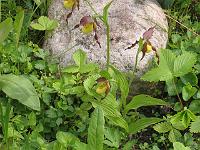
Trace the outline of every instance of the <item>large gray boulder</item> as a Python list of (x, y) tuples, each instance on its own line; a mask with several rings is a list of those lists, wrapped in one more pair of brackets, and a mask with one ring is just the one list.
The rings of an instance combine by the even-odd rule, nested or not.
[[(133, 49), (124, 50), (129, 46), (141, 37), (146, 30), (151, 27), (155, 26), (154, 32), (152, 37), (150, 40), (153, 46), (157, 48), (157, 49), (166, 47), (168, 36), (167, 32), (168, 28), (167, 20), (163, 11), (156, 0), (114, 0), (109, 10), (109, 19), (111, 30), (111, 63), (115, 66), (122, 71), (126, 71), (132, 70), (134, 65), (138, 46), (137, 44)], [(90, 61), (97, 62), (100, 66), (104, 67), (106, 63), (106, 31), (100, 20), (99, 22), (102, 28), (98, 28), (98, 36), (102, 47), (100, 48), (94, 39), (94, 34), (85, 35), (79, 30), (81, 29), (72, 30), (76, 24), (78, 24), (83, 16), (94, 15), (90, 8), (84, 0), (80, 0), (80, 9), (78, 10), (76, 8), (72, 15), (68, 20), (68, 26), (65, 19), (70, 10), (64, 8), (63, 3), (64, 0), (52, 0), (52, 3), (49, 9), (49, 16), (50, 18), (58, 20), (59, 24), (60, 24), (58, 28), (49, 35), (45, 42), (44, 47), (49, 50), (55, 55), (62, 57), (62, 64), (68, 64), (72, 63), (71, 57), (75, 50), (80, 48), (86, 52)], [(142, 54), (139, 55), (139, 60), (137, 68), (138, 70), (137, 74), (140, 76), (142, 74), (147, 70), (150, 63), (154, 55), (154, 51), (146, 55), (142, 61), (140, 61)], [(103, 8), (110, 0), (91, 0), (92, 5), (96, 10), (97, 12), (102, 14)]]

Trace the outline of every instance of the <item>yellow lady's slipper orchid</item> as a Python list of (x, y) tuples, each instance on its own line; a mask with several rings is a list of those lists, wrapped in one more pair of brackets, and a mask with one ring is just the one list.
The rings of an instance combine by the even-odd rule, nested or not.
[(89, 23), (85, 24), (83, 27), (82, 25), (81, 31), (86, 34), (89, 33), (93, 32), (94, 30), (94, 23)]
[(150, 53), (152, 50), (152, 45), (151, 44), (147, 44), (146, 49), (146, 53)]
[(68, 9), (72, 9), (76, 3), (76, 0), (64, 0), (64, 7)]

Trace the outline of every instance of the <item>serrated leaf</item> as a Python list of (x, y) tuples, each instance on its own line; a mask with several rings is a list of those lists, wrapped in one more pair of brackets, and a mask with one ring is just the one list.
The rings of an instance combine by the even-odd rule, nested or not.
[(80, 66), (86, 63), (86, 58), (87, 60), (86, 55), (86, 53), (80, 49), (79, 49), (73, 54), (73, 58), (76, 64), (76, 65)]
[(79, 67), (74, 65), (70, 65), (72, 66), (68, 66), (63, 69), (62, 72), (67, 73), (75, 73), (79, 72)]
[(141, 79), (145, 81), (153, 82), (164, 81), (171, 80), (173, 77), (171, 72), (166, 68), (162, 67), (157, 67), (159, 68), (154, 68), (149, 71), (142, 76)]
[(198, 117), (193, 123), (192, 121), (190, 128), (190, 132), (195, 133), (200, 133), (200, 117)]
[(11, 18), (7, 18), (7, 19), (0, 23), (0, 43), (2, 43), (8, 36), (12, 28), (12, 19)]
[(21, 103), (31, 108), (31, 109), (38, 110), (39, 112), (40, 108), (40, 101), (35, 89), (32, 84), (29, 80), (21, 76), (18, 76), (10, 74), (8, 75), (1, 75), (0, 78), (0, 87), (4, 93), (5, 92), (10, 98), (15, 99), (16, 99)]
[(182, 118), (182, 122), (185, 127), (187, 128), (189, 126), (191, 119), (188, 115), (188, 114), (189, 113), (185, 112)]
[(28, 117), (28, 122), (29, 126), (35, 126), (36, 124), (36, 116), (34, 112), (31, 112)]
[(18, 12), (15, 18), (14, 24), (14, 28), (16, 33), (16, 43), (18, 44), (20, 38), (20, 34), (22, 29), (24, 18), (24, 10), (20, 10), (22, 11)]
[(90, 76), (85, 80), (83, 84), (86, 91), (90, 96), (93, 96), (97, 98), (98, 99), (102, 97), (98, 94), (96, 92), (93, 88), (96, 83), (97, 85), (97, 81), (96, 80), (101, 77), (100, 76), (99, 74), (95, 74), (95, 75)]
[[(87, 147), (88, 145), (82, 142), (76, 142), (74, 148), (77, 150), (87, 150)], [(56, 148), (55, 150), (57, 150)]]
[(184, 86), (182, 90), (182, 96), (185, 101), (187, 101), (197, 92), (197, 88), (196, 87), (192, 87), (189, 83), (188, 85)]
[(181, 55), (180, 55), (176, 58), (174, 54), (169, 50), (162, 50), (160, 54), (160, 63), (158, 67), (151, 70), (144, 75), (141, 79), (148, 81), (165, 81), (172, 80), (174, 76), (175, 77), (179, 77), (184, 75), (190, 72), (196, 61), (196, 55), (188, 52), (185, 52)]
[(160, 66), (168, 68), (168, 71), (169, 69), (172, 73), (174, 68), (174, 63), (176, 59), (176, 55), (170, 50), (164, 49), (161, 50), (160, 59), (160, 65), (158, 66), (162, 67)]
[(152, 81), (156, 82), (161, 81), (165, 81), (172, 80), (173, 78), (173, 68), (175, 59), (175, 55), (169, 50), (165, 49), (167, 50), (162, 49), (164, 50), (161, 50), (160, 57), (160, 63), (158, 67), (153, 69), (148, 72), (143, 76), (142, 77), (141, 79), (144, 80), (152, 82)]
[(118, 148), (120, 144), (121, 138), (122, 136), (118, 128), (106, 128), (105, 132), (105, 136), (107, 140), (104, 140), (104, 144), (109, 145), (107, 146)]
[(79, 142), (79, 140), (76, 136), (71, 133), (67, 132), (59, 131), (56, 133), (56, 138), (59, 142), (60, 143), (67, 148), (69, 146), (73, 145), (77, 142)]
[(131, 101), (130, 103), (125, 106), (125, 112), (127, 112), (132, 109), (138, 109), (140, 107), (147, 106), (162, 105), (169, 105), (168, 103), (160, 99), (154, 98), (148, 95), (141, 94), (141, 95), (134, 96)]
[(95, 71), (99, 71), (96, 69), (98, 69), (98, 65), (93, 63), (89, 63), (84, 65), (82, 65), (84, 66), (80, 68), (80, 73), (87, 73)]
[(189, 109), (194, 113), (200, 113), (200, 108), (199, 110), (200, 106), (200, 100), (192, 100), (189, 106)]
[(133, 123), (129, 124), (129, 133), (134, 134), (143, 129), (148, 127), (149, 126), (157, 123), (163, 121), (163, 119), (158, 118), (154, 118), (154, 117), (152, 118), (142, 118), (136, 121), (137, 122), (131, 122)]
[(174, 142), (180, 141), (180, 140), (182, 136), (180, 132), (178, 130), (174, 129), (169, 132), (169, 136), (168, 137), (169, 141), (173, 143)]
[(198, 79), (196, 75), (194, 74), (196, 73), (191, 72), (187, 74), (185, 74), (185, 75), (180, 77), (181, 81), (186, 85), (189, 84), (193, 86), (196, 86), (198, 83)]
[(193, 67), (196, 61), (196, 55), (188, 52), (184, 52), (183, 54), (177, 57), (174, 63), (174, 76), (179, 77), (184, 75), (192, 71), (192, 67)]
[(45, 31), (43, 30), (51, 30), (55, 29), (58, 25), (58, 22), (54, 20), (50, 20), (49, 18), (45, 16), (41, 16), (38, 20), (38, 23), (32, 23), (31, 26), (33, 29)]
[(105, 125), (104, 115), (102, 109), (97, 107), (93, 113), (91, 118), (88, 130), (88, 150), (103, 150), (104, 133), (104, 123)]
[(159, 123), (153, 126), (154, 130), (160, 133), (164, 133), (169, 132), (172, 128), (171, 123), (167, 122), (163, 122)]
[(182, 143), (178, 142), (174, 142), (173, 145), (174, 150), (192, 150), (188, 147), (185, 147)]

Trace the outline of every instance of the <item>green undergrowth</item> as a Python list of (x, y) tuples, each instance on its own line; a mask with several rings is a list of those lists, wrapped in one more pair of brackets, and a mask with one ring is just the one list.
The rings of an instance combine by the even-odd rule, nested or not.
[[(98, 22), (102, 22), (106, 31), (107, 39), (107, 54), (106, 69), (101, 69), (98, 64), (88, 61), (86, 53), (78, 48), (72, 57), (74, 64), (63, 67), (59, 65), (59, 60), (41, 47), (44, 39), (49, 33), (59, 26), (58, 22), (47, 17), (47, 11), (50, 1), (46, 0), (6, 0), (0, 0), (1, 7), (0, 21), (0, 96), (0, 149), (5, 150), (67, 150), (131, 150), (135, 149), (148, 150), (200, 150), (200, 139), (199, 135), (200, 131), (200, 90), (199, 86), (200, 60), (200, 25), (199, 21), (200, 17), (200, 4), (196, 1), (189, 0), (185, 1), (181, 0), (173, 1), (174, 0), (160, 1), (168, 18), (169, 26), (169, 41), (166, 49), (160, 49), (158, 53), (148, 41), (153, 32), (151, 27), (135, 44), (139, 44), (138, 55), (141, 51), (144, 55), (149, 51), (153, 50), (158, 55), (155, 59), (154, 67), (142, 76), (141, 80), (148, 82), (164, 84), (165, 88), (163, 92), (157, 89), (158, 93), (152, 93), (152, 95), (139, 94), (134, 96), (130, 95), (129, 90), (133, 77), (128, 77), (122, 72), (110, 64), (110, 44), (109, 7), (112, 6), (112, 1), (105, 6), (102, 14), (98, 14), (93, 8), (88, 0), (80, 1), (80, 6), (82, 2), (86, 2), (95, 15), (87, 16), (80, 18), (84, 23), (80, 22), (76, 27), (81, 29), (82, 33), (94, 34), (94, 39), (99, 46), (97, 27)], [(66, 21), (70, 21), (72, 15), (76, 15), (73, 11), (79, 4), (79, 0), (65, 0), (63, 4), (65, 8), (70, 10)]]

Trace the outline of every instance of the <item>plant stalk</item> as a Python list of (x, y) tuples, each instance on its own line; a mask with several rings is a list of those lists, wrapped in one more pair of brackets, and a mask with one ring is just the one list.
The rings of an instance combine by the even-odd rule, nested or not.
[(175, 90), (176, 94), (181, 105), (181, 110), (185, 109), (184, 108), (183, 103), (180, 97), (174, 80), (173, 78), (173, 83)]
[(106, 31), (107, 41), (106, 45), (107, 43), (107, 51), (106, 49), (107, 53), (107, 60), (106, 64), (107, 70), (108, 70), (110, 63), (110, 27), (108, 23), (104, 23), (106, 24)]

